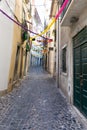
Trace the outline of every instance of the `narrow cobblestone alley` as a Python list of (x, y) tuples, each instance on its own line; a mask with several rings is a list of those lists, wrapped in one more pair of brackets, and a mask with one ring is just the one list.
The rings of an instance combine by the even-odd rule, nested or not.
[(60, 92), (56, 86), (55, 81), (47, 72), (43, 71), (43, 69), (39, 67), (35, 67), (37, 68), (31, 68), (29, 74), (25, 78), (20, 84), (20, 85), (15, 87), (12, 92), (2, 97), (0, 97), (0, 130), (86, 130), (86, 129), (83, 124), (79, 121), (78, 117), (75, 112), (66, 100), (64, 96), (62, 96)]

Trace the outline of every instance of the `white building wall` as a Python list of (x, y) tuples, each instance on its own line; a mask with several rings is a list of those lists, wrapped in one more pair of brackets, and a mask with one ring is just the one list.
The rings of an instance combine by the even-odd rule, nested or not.
[[(14, 25), (12, 21), (11, 21), (4, 15), (0, 12), (0, 91), (2, 91), (6, 89), (7, 89), (8, 79), (9, 71), (11, 56), (12, 51), (11, 53), (12, 48), (13, 32), (13, 25)], [(5, 1), (5, 0), (4, 1), (2, 0), (0, 3), (0, 8), (5, 12), (11, 17), (13, 18), (13, 16)], [(12, 8), (13, 11), (15, 7), (15, 0), (7, 0), (10, 5)]]
[[(60, 62), (60, 69), (59, 67), (60, 71), (60, 82), (59, 80), (60, 84), (60, 87), (70, 102), (73, 103), (73, 47), (72, 38), (82, 29), (87, 25), (87, 8), (85, 9), (84, 9), (79, 18), (79, 21), (71, 26), (72, 27), (61, 27), (61, 32), (60, 47), (60, 56), (59, 58), (61, 59)], [(62, 68), (62, 56), (61, 58), (62, 52), (62, 48), (65, 46), (67, 46), (67, 56), (66, 60), (67, 64), (67, 73), (63, 73), (61, 68)]]
[[(63, 92), (64, 92), (67, 97), (68, 97), (68, 91), (67, 93), (68, 89), (68, 80), (71, 80), (69, 79), (70, 77), (70, 72), (69, 74), (70, 68), (69, 69), (70, 64), (70, 60), (69, 62), (70, 56), (70, 51), (69, 47), (70, 43), (70, 28), (68, 27), (61, 27), (61, 31), (60, 46), (60, 60), (61, 58), (60, 63), (60, 86)], [(66, 53), (66, 72), (65, 74), (62, 70), (62, 51), (65, 46), (67, 50)]]
[[(53, 31), (55, 28), (55, 23), (50, 29), (50, 37), (53, 41), (50, 43), (48, 43), (48, 51), (49, 49), (48, 58), (48, 64), (47, 68), (50, 74), (52, 74), (52, 76), (54, 76), (54, 72), (55, 68), (54, 69), (55, 65), (55, 47), (54, 46), (55, 42), (55, 38), (53, 32)], [(50, 50), (50, 48), (53, 48), (53, 50)]]

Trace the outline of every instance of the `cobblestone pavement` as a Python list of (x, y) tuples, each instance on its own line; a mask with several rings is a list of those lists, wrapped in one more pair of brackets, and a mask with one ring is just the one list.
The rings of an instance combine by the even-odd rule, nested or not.
[(12, 92), (0, 98), (0, 130), (87, 130), (81, 122), (80, 122), (76, 113), (72, 108), (65, 98), (61, 94), (58, 88), (56, 88), (55, 81), (48, 73), (37, 67), (38, 68), (34, 68), (30, 69), (29, 75), (23, 80), (22, 81), (20, 85), (15, 87)]

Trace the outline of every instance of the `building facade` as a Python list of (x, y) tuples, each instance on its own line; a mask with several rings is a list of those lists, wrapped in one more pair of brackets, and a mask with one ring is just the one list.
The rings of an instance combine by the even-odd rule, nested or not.
[[(47, 57), (47, 68), (48, 72), (49, 72), (53, 75), (51, 76), (56, 76), (56, 56), (57, 52), (56, 54), (57, 50), (56, 47), (57, 49), (57, 32), (56, 34), (57, 30), (57, 26), (58, 28), (57, 23), (58, 22), (56, 19), (56, 21), (52, 26), (48, 32), (48, 37), (53, 40), (50, 42), (48, 42), (47, 46), (48, 50)], [(53, 1), (52, 1), (50, 13), (50, 21), (54, 18), (56, 13), (58, 10), (58, 2), (55, 1), (55, 0)]]
[[(15, 0), (11, 1), (5, 0), (7, 1), (1, 1), (0, 4), (1, 8), (11, 19), (10, 20), (7, 16), (0, 12), (0, 17), (2, 17), (2, 20), (0, 22), (1, 31), (0, 32), (1, 38), (0, 57), (1, 61), (0, 72), (0, 91), (1, 95), (6, 92), (12, 91), (14, 83), (18, 81), (18, 79), (22, 78), (26, 74), (28, 63), (28, 53), (27, 53), (29, 50), (29, 39), (28, 34), (26, 37), (25, 33), (23, 36), (23, 29), (18, 25), (19, 23), (20, 25), (25, 27), (23, 19), (23, 3), (24, 1), (19, 0)], [(16, 21), (18, 24), (17, 24), (16, 24), (11, 20), (12, 19)], [(25, 41), (27, 41), (27, 45), (26, 46)], [(28, 15), (27, 12), (26, 15)], [(26, 2), (25, 4), (27, 4)], [(28, 30), (28, 27), (27, 28)]]
[(43, 45), (42, 41), (43, 43), (43, 38), (38, 36), (38, 35), (36, 37), (36, 34), (39, 34), (40, 34), (43, 29), (43, 26), (40, 14), (39, 13), (38, 7), (35, 0), (32, 0), (32, 24), (33, 22), (32, 29), (33, 31), (37, 33), (35, 34), (32, 34), (31, 36), (36, 38), (33, 40), (32, 41), (31, 56), (30, 55), (31, 59), (31, 66), (40, 66), (41, 65), (42, 57), (42, 52), (41, 54)]
[[(4, 15), (0, 12), (0, 16), (2, 19), (0, 21), (0, 29), (1, 27), (0, 32), (0, 46), (1, 44), (0, 49), (0, 58), (1, 62), (0, 69), (0, 90), (1, 94), (4, 90), (7, 90), (8, 82), (9, 72), (10, 66), (11, 56), (12, 50), (13, 34), (14, 24), (13, 22), (9, 22), (11, 21)], [(14, 17), (11, 13), (7, 4), (5, 1), (0, 1), (0, 6), (3, 11), (7, 13), (10, 17), (14, 18)], [(16, 10), (15, 9), (16, 2), (15, 1), (15, 0), (13, 0), (13, 2), (10, 1), (9, 5), (12, 7), (12, 11)]]
[[(82, 0), (73, 0), (69, 0), (68, 4), (64, 10), (61, 16), (60, 26), (59, 35), (59, 74), (59, 86), (62, 90), (63, 92), (66, 96), (70, 103), (74, 104), (74, 105), (83, 115), (87, 116), (87, 0), (82, 1)], [(64, 2), (64, 0), (62, 1), (60, 0), (61, 7)]]

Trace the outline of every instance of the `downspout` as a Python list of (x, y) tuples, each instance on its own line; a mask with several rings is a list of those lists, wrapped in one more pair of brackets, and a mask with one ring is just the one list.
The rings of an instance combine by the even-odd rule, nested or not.
[[(57, 80), (58, 86), (57, 86), (59, 89), (59, 32), (60, 28), (59, 19), (58, 17), (58, 82)], [(59, 10), (59, 0), (58, 2), (58, 12)]]

